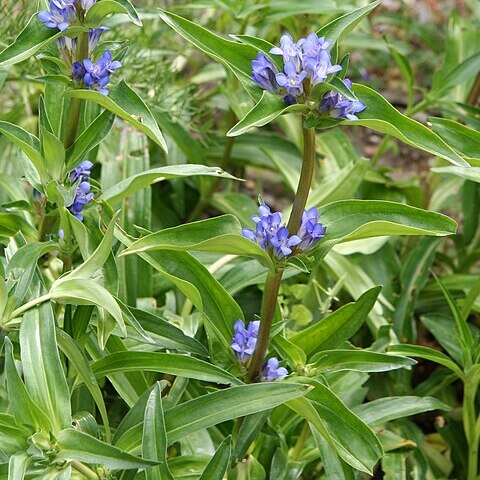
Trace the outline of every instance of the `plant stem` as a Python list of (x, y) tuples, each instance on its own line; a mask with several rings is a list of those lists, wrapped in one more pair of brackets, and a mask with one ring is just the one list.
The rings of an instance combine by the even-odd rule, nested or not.
[[(252, 382), (257, 380), (261, 373), (269, 343), (270, 332), (277, 303), (278, 294), (284, 270), (282, 267), (269, 272), (266, 281), (262, 301), (260, 330), (255, 350), (248, 368), (247, 381)], [(295, 234), (301, 225), (302, 217), (307, 201), (312, 181), (315, 163), (315, 130), (311, 129), (303, 128), (303, 136), (304, 140), (303, 151), (303, 162), (298, 186), (291, 215), (287, 227), (291, 235)]]
[(247, 381), (250, 382), (257, 380), (261, 372), (269, 342), (270, 332), (277, 303), (277, 299), (283, 273), (283, 267), (274, 272), (269, 271), (265, 285), (262, 301), (261, 314), (261, 320), (258, 338), (255, 350), (248, 368)]
[(79, 461), (74, 460), (71, 462), (71, 466), (89, 480), (99, 480), (100, 478), (97, 473), (96, 473), (88, 467)]
[(303, 448), (306, 440), (310, 431), (309, 425), (307, 421), (305, 421), (292, 453), (291, 458), (294, 462), (295, 461), (299, 460), (302, 454)]
[(478, 381), (474, 378), (475, 374), (467, 374), (465, 379), (464, 390), (463, 413), (463, 424), (468, 446), (468, 455), (467, 480), (477, 480), (478, 472), (478, 465), (479, 447), (480, 433), (478, 430), (479, 419), (477, 419), (475, 408), (475, 399), (478, 386)]
[(49, 293), (30, 301), (13, 311), (10, 317), (12, 319), (16, 318), (24, 312), (42, 303), (51, 299), (51, 294)]
[(307, 201), (312, 181), (315, 164), (315, 130), (306, 128), (303, 127), (303, 159), (301, 172), (293, 207), (287, 227), (291, 235), (292, 234), (296, 234), (301, 224), (303, 214)]
[[(64, 145), (67, 150), (74, 142), (77, 134), (80, 118), (82, 100), (77, 98), (71, 98), (68, 117), (64, 139)], [(88, 57), (88, 33), (81, 33), (78, 37), (78, 41), (76, 61), (82, 62), (86, 58)]]

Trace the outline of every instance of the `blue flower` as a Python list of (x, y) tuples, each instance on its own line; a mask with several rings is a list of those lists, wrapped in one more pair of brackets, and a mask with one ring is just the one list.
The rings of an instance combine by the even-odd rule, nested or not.
[(68, 209), (75, 217), (81, 221), (83, 221), (83, 216), (82, 212), (86, 204), (94, 198), (94, 194), (90, 192), (91, 186), (89, 177), (91, 173), (91, 168), (94, 164), (88, 160), (85, 160), (78, 165), (75, 169), (70, 172), (70, 181), (72, 184), (80, 180), (76, 190), (75, 197), (72, 203), (68, 208)]
[(285, 63), (290, 62), (294, 64), (296, 68), (300, 67), (302, 56), (302, 45), (305, 40), (300, 38), (299, 42), (294, 42), (292, 36), (289, 34), (284, 34), (280, 39), (280, 47), (275, 47), (270, 50), (270, 53), (277, 55), (282, 55)]
[(260, 324), (259, 321), (250, 322), (247, 329), (242, 320), (237, 320), (234, 325), (234, 333), (232, 340), (231, 348), (235, 351), (237, 357), (240, 362), (245, 363), (254, 352), (256, 346)]
[(266, 251), (279, 259), (284, 258), (292, 253), (292, 248), (300, 243), (301, 239), (294, 235), (290, 236), (287, 228), (281, 224), (282, 220), (282, 215), (278, 212), (271, 213), (270, 207), (264, 204), (259, 207), (259, 215), (253, 216), (252, 219), (256, 224), (256, 229), (243, 229), (242, 233), (244, 237), (258, 244)]
[(75, 181), (82, 176), (86, 177), (90, 176), (91, 172), (91, 168), (93, 167), (93, 163), (88, 160), (84, 160), (75, 168), (70, 173), (70, 179), (71, 183), (77, 182)]
[[(320, 113), (328, 113), (331, 117), (339, 119), (358, 120), (356, 113), (359, 113), (366, 109), (366, 105), (360, 101), (353, 101), (347, 98), (335, 91), (329, 91), (324, 94), (318, 108)], [(343, 82), (349, 89), (353, 85), (349, 79), (344, 79)]]
[(319, 240), (325, 236), (326, 230), (325, 226), (319, 222), (319, 213), (317, 207), (313, 207), (304, 211), (302, 217), (302, 222), (297, 234), (300, 239), (300, 243), (298, 245), (298, 250), (305, 251), (311, 249)]
[(343, 68), (339, 65), (332, 65), (329, 49), (332, 42), (325, 39), (325, 37), (318, 37), (315, 33), (311, 33), (307, 38), (303, 44), (303, 49), (304, 53), (302, 59), (303, 68), (308, 72), (309, 77), (312, 81), (312, 85), (324, 82), (329, 74), (336, 73)]
[(61, 0), (51, 0), (49, 6), (49, 10), (46, 10), (39, 12), (38, 17), (40, 21), (50, 28), (57, 28), (61, 31), (66, 30), (76, 18), (76, 11), (74, 5), (69, 2)]
[(286, 377), (288, 373), (287, 369), (279, 366), (279, 360), (275, 357), (273, 357), (268, 360), (264, 366), (262, 374), (262, 379), (265, 381), (271, 381), (280, 380)]
[(278, 92), (280, 89), (275, 77), (278, 72), (278, 70), (271, 60), (261, 53), (258, 53), (257, 59), (252, 61), (252, 79), (265, 90), (272, 92)]
[(89, 32), (88, 46), (89, 50), (89, 55), (91, 55), (96, 47), (99, 41), (102, 34), (106, 31), (111, 30), (107, 27), (100, 27), (98, 28), (91, 28)]
[(284, 72), (276, 73), (276, 79), (278, 84), (286, 89), (289, 95), (297, 96), (303, 94), (303, 80), (307, 77), (307, 73), (304, 69), (297, 74), (297, 68), (292, 61), (288, 61), (285, 63)]

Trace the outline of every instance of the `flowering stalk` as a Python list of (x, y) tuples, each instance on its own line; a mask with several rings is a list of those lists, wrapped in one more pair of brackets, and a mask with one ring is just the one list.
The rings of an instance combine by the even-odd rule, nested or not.
[[(64, 144), (65, 148), (69, 148), (74, 143), (78, 129), (80, 117), (82, 100), (78, 98), (71, 98), (70, 102), (68, 119), (64, 139)], [(83, 59), (88, 57), (88, 46), (89, 34), (86, 32), (79, 34), (76, 54), (76, 59), (81, 62)]]
[[(275, 272), (269, 272), (265, 285), (262, 301), (261, 316), (261, 320), (257, 344), (248, 369), (247, 381), (252, 382), (259, 378), (265, 361), (265, 357), (268, 347), (271, 328), (284, 269), (283, 267), (277, 267)], [(302, 169), (292, 211), (288, 223), (287, 228), (289, 232), (297, 232), (300, 228), (313, 177), (315, 161), (315, 129), (303, 128), (303, 136), (304, 140)]]

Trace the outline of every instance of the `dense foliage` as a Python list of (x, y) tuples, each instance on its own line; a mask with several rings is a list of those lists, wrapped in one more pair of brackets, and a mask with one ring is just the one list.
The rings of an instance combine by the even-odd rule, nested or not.
[(3, 0), (0, 48), (0, 272), (0, 479), (236, 480), (352, 479), (427, 480), (480, 478), (480, 330), (480, 186), (480, 9), (477, 2), (374, 2), (334, 0), (209, 0), (195, 1), (66, 0), (34, 1)]

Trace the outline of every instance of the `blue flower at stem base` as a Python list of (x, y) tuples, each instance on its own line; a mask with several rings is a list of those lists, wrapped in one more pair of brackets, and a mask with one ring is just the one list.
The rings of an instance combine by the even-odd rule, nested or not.
[(263, 369), (262, 376), (262, 380), (266, 381), (270, 381), (281, 380), (287, 376), (289, 372), (286, 368), (279, 366), (279, 360), (275, 357), (271, 357), (266, 363)]
[[(323, 114), (328, 113), (332, 118), (354, 120), (359, 120), (355, 113), (359, 113), (366, 109), (366, 105), (360, 101), (354, 101), (347, 98), (335, 91), (329, 91), (324, 94), (318, 108), (319, 112)], [(344, 79), (343, 83), (350, 89), (353, 83), (348, 79)]]

